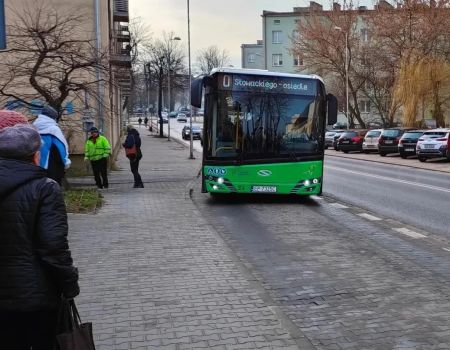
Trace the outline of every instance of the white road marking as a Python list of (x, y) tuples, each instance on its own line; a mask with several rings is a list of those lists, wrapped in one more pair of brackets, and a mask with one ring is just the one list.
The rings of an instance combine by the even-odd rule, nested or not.
[(445, 250), (449, 252), (450, 252), (450, 249), (448, 248), (442, 248)]
[(412, 238), (417, 239), (426, 238), (427, 236), (417, 232), (411, 230), (406, 228), (393, 228), (393, 230), (399, 233), (403, 234)]
[(361, 213), (357, 214), (357, 215), (371, 221), (377, 221), (382, 220), (382, 219), (367, 213)]
[(370, 174), (341, 168), (326, 165), (323, 167), (330, 169), (339, 171), (344, 172), (351, 173), (356, 175), (360, 175), (393, 182), (401, 183), (434, 190), (442, 192), (450, 193), (450, 189), (436, 186), (423, 184), (411, 181), (404, 180), (383, 176)]
[(350, 208), (349, 207), (336, 202), (335, 203), (331, 203), (331, 205), (337, 208), (344, 209)]

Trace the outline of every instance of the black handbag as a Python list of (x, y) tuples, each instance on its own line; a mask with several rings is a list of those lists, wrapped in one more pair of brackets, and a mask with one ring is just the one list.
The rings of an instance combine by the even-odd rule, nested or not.
[(80, 316), (73, 299), (70, 300), (63, 298), (61, 302), (58, 318), (58, 326), (56, 338), (56, 350), (95, 350), (95, 347), (93, 338), (92, 323), (82, 323)]

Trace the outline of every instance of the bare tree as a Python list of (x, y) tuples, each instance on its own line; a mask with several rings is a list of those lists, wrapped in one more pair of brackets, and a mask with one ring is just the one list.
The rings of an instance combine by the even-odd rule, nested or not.
[(196, 64), (198, 69), (201, 74), (209, 74), (212, 69), (219, 67), (223, 67), (229, 64), (230, 60), (228, 54), (228, 53), (225, 49), (221, 50), (216, 46), (209, 46), (209, 47), (199, 50), (196, 59)]
[[(171, 82), (172, 91), (176, 91), (178, 89), (184, 89), (186, 83), (184, 78), (185, 74), (184, 57), (182, 50), (176, 43), (170, 43), (169, 41), (173, 37), (173, 33), (164, 33), (163, 38), (155, 41), (147, 47), (146, 58), (146, 63), (145, 65), (148, 69), (150, 81), (155, 82), (158, 89), (158, 114), (160, 122), (160, 138), (163, 134), (162, 118), (161, 114), (163, 105), (162, 97), (164, 88), (168, 88), (168, 74), (170, 73), (172, 77)], [(173, 98), (171, 101), (172, 106), (168, 106), (170, 111), (172, 109), (175, 102)]]
[[(348, 73), (349, 103), (349, 127), (353, 127), (355, 118), (361, 126), (365, 128), (365, 122), (362, 118), (357, 99), (361, 96), (361, 89), (364, 84), (364, 79), (355, 70), (355, 65), (358, 61), (359, 54), (359, 34), (356, 29), (358, 24), (358, 11), (354, 9), (352, 3), (344, 4), (344, 10), (322, 11), (312, 11), (309, 16), (305, 16), (298, 24), (298, 30), (300, 37), (291, 39), (293, 43), (291, 51), (294, 56), (302, 57), (304, 64), (300, 69), (321, 75), (332, 81), (337, 79), (341, 82), (339, 91), (334, 91), (340, 101), (340, 105), (345, 105), (343, 98), (346, 84), (346, 77)], [(346, 45), (348, 49), (348, 72), (346, 68)]]
[[(431, 114), (437, 125), (441, 126), (445, 124), (443, 112), (443, 106), (450, 100), (450, 82), (448, 60), (450, 56), (450, 12), (448, 0), (427, 1), (421, 0), (408, 0), (396, 2), (397, 7), (377, 7), (373, 15), (368, 20), (375, 41), (382, 50), (378, 52), (377, 58), (382, 53), (385, 62), (389, 61), (393, 77), (393, 95), (391, 107), (391, 111), (402, 105), (403, 121), (405, 125), (418, 125), (422, 123), (426, 108), (430, 109)], [(418, 116), (420, 107), (422, 111), (422, 116)]]
[[(2, 63), (0, 67), (0, 95), (5, 99), (13, 99), (31, 107), (33, 100), (42, 100), (57, 110), (58, 114), (62, 116), (64, 109), (64, 104), (68, 98), (83, 100), (86, 93), (98, 98), (96, 89), (98, 81), (96, 74), (100, 70), (103, 77), (108, 77), (107, 53), (97, 51), (95, 42), (83, 28), (83, 14), (74, 10), (63, 13), (48, 5), (39, 2), (15, 13), (16, 20), (8, 28), (8, 50), (0, 53)], [(84, 38), (79, 37), (86, 33)]]

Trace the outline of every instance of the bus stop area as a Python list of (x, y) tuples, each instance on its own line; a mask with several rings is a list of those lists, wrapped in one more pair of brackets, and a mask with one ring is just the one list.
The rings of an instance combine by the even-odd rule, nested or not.
[[(92, 322), (97, 350), (151, 349), (315, 349), (298, 330), (266, 300), (267, 294), (229, 249), (216, 231), (201, 215), (189, 197), (189, 190), (200, 169), (201, 155), (195, 152), (195, 160), (189, 160), (189, 149), (178, 142), (152, 136), (143, 127), (138, 129), (141, 134), (143, 158), (139, 169), (146, 188), (135, 190), (128, 162), (122, 151), (117, 162), (120, 170), (110, 172), (110, 187), (102, 191), (104, 206), (95, 214), (69, 214), (69, 240), (75, 264), (79, 269), (81, 294), (76, 298), (83, 322)], [(71, 184), (94, 186), (93, 177), (68, 179)]]

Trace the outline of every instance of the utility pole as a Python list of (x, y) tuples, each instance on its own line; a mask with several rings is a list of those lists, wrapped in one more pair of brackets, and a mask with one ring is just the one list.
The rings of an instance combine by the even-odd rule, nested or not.
[(162, 94), (164, 73), (163, 70), (163, 61), (165, 57), (160, 57), (159, 62), (159, 67), (158, 88), (158, 107), (159, 127), (159, 136), (163, 138), (163, 129), (162, 108)]
[(170, 121), (171, 105), (171, 61), (170, 57), (172, 49), (172, 45), (171, 44), (173, 40), (182, 40), (178, 37), (170, 37), (168, 41), (168, 50), (167, 54), (168, 68), (168, 141), (170, 141), (170, 125), (171, 119)]
[(190, 140), (189, 155), (189, 159), (195, 159), (194, 155), (193, 154), (193, 142), (192, 121), (192, 112), (193, 112), (191, 104), (191, 57), (190, 36), (190, 2), (191, 1), (187, 0), (187, 13), (188, 35), (188, 63), (189, 85), (189, 99), (190, 113), (189, 117), (190, 133)]

